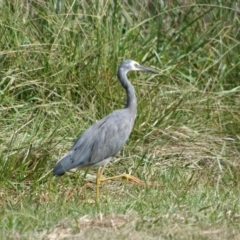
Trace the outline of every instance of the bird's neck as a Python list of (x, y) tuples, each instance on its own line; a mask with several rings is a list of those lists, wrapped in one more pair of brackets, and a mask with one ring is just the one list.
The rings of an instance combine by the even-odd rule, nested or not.
[(137, 100), (134, 88), (130, 82), (129, 83), (129, 84), (127, 88), (125, 89), (126, 91), (127, 97), (126, 108), (129, 108), (132, 113), (134, 112), (136, 116), (137, 106)]
[(118, 78), (120, 81), (122, 85), (126, 92), (127, 98), (126, 107), (124, 108), (128, 108), (135, 118), (136, 115), (137, 109), (137, 100), (134, 88), (133, 86), (127, 78), (127, 72), (120, 69), (119, 68), (118, 74)]

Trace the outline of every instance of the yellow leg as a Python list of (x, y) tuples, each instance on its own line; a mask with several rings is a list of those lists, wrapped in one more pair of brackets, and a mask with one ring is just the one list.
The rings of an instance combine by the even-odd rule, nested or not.
[(101, 181), (102, 182), (110, 180), (114, 180), (120, 178), (125, 178), (125, 179), (133, 181), (134, 183), (139, 185), (143, 185), (146, 184), (139, 179), (131, 175), (127, 174), (122, 174), (120, 175), (114, 176), (112, 177), (102, 178)]
[(98, 202), (100, 197), (99, 185), (101, 184), (103, 171), (104, 171), (104, 167), (99, 167), (97, 171), (96, 184), (96, 198)]
[(157, 187), (163, 186), (162, 184), (149, 182), (144, 182), (142, 181), (138, 178), (128, 174), (123, 174), (121, 175), (114, 176), (112, 177), (102, 178), (101, 177), (100, 182), (102, 182), (110, 180), (114, 180), (119, 178), (123, 178), (129, 180), (131, 180), (131, 182), (138, 185), (151, 186), (159, 186)]
[(99, 201), (100, 195), (99, 187), (101, 183), (102, 182), (110, 180), (114, 180), (120, 178), (124, 178), (128, 180), (130, 180), (134, 183), (138, 185), (153, 186), (163, 186), (163, 185), (156, 183), (146, 183), (140, 180), (140, 179), (128, 174), (124, 174), (111, 177), (103, 178), (102, 177), (104, 169), (104, 167), (99, 167), (97, 171), (96, 184), (96, 195), (97, 201)]

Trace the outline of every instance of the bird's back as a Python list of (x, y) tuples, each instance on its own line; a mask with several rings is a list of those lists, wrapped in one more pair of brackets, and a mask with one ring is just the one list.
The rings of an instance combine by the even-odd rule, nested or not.
[(54, 175), (63, 175), (67, 171), (73, 168), (80, 167), (85, 167), (97, 165), (100, 166), (102, 161), (106, 159), (110, 158), (116, 155), (124, 145), (130, 134), (135, 120), (135, 116), (133, 116), (128, 108), (124, 108), (126, 109), (117, 110), (102, 119), (94, 124), (83, 133), (75, 142), (72, 148), (56, 165), (53, 170)]

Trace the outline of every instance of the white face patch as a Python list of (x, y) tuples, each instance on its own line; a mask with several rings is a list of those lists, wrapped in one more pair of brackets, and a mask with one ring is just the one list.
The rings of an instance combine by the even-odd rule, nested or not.
[(135, 61), (132, 60), (130, 63), (130, 66), (131, 70), (139, 70), (138, 66), (141, 65)]

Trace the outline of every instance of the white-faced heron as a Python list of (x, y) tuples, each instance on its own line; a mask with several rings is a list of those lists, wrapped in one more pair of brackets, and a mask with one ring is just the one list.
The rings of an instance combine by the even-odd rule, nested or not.
[(136, 183), (142, 183), (141, 180), (128, 174), (124, 174), (107, 178), (103, 178), (102, 175), (105, 167), (113, 157), (117, 154), (127, 141), (132, 130), (136, 116), (137, 108), (137, 101), (134, 88), (127, 78), (127, 73), (130, 71), (143, 71), (153, 73), (158, 73), (150, 68), (147, 68), (132, 60), (126, 60), (119, 65), (118, 72), (118, 78), (126, 92), (127, 100), (125, 108), (113, 112), (94, 124), (84, 132), (81, 135), (75, 142), (71, 149), (55, 166), (53, 170), (53, 175), (62, 175), (69, 170), (73, 168), (98, 167), (96, 179), (96, 190), (97, 200), (99, 200), (99, 186), (102, 182), (119, 178), (125, 178), (133, 181)]

